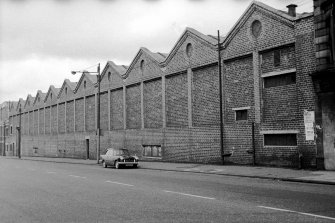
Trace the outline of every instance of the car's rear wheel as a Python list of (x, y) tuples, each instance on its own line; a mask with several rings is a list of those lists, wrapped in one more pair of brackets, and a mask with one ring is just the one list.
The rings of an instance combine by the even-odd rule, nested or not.
[(107, 168), (107, 165), (105, 161), (102, 161), (102, 166), (105, 168)]
[(120, 165), (118, 161), (115, 161), (115, 168), (118, 169), (120, 168)]

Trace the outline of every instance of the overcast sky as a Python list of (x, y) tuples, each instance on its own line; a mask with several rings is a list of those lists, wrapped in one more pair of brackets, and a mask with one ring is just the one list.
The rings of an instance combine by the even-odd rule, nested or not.
[[(74, 76), (70, 74), (70, 70), (81, 70), (101, 62), (102, 68), (109, 59), (118, 64), (129, 65), (135, 56), (140, 47), (145, 47), (154, 52), (169, 53), (172, 48), (186, 27), (191, 27), (205, 34), (216, 35), (218, 29), (223, 36), (229, 31), (251, 2), (251, 0), (0, 0), (0, 103), (7, 101), (16, 101), (20, 98), (26, 99), (28, 94), (35, 96), (38, 90), (47, 91), (50, 85), (61, 86), (65, 78), (75, 81), (79, 81), (80, 75)], [(286, 5), (293, 3), (298, 5), (297, 12), (311, 12), (313, 8), (313, 0), (261, 0), (272, 7), (286, 11)], [(95, 71), (94, 67), (90, 70)]]

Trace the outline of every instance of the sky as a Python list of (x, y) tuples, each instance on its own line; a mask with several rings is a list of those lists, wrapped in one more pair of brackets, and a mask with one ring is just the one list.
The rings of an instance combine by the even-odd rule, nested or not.
[[(134, 58), (140, 47), (145, 47), (154, 52), (169, 53), (176, 42), (182, 34), (186, 27), (191, 27), (202, 33), (216, 36), (219, 29), (221, 37), (226, 35), (246, 9), (251, 4), (252, 0), (0, 0), (0, 103), (7, 101), (17, 101), (21, 98), (26, 99), (28, 93), (35, 97), (37, 90), (48, 91), (50, 84), (60, 88), (64, 80), (79, 81), (80, 73), (75, 76), (71, 75), (71, 70), (81, 70), (96, 71), (96, 65), (101, 62), (102, 70), (107, 61), (113, 61), (119, 65), (129, 65)], [(313, 0), (260, 0), (264, 3), (274, 8), (286, 11), (286, 5), (293, 3), (298, 5), (297, 12), (313, 12)]]

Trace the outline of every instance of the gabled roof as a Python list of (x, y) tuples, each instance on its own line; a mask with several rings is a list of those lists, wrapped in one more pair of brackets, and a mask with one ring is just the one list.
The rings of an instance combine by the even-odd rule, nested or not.
[(70, 87), (69, 88), (73, 91), (74, 91), (77, 85), (77, 82), (72, 82), (68, 79), (65, 79), (63, 83), (61, 88), (60, 89), (57, 97), (59, 98), (64, 89), (66, 85)]
[(146, 55), (154, 61), (157, 65), (158, 66), (160, 66), (160, 62), (161, 64), (166, 58), (167, 54), (163, 53), (154, 53), (147, 49), (148, 48), (142, 47), (141, 47), (137, 53), (135, 57), (132, 61), (130, 65), (126, 71), (123, 76), (123, 78), (126, 78), (129, 74), (129, 73), (135, 65), (135, 64), (142, 54), (144, 54)]
[(289, 15), (289, 14), (285, 12), (271, 7), (261, 2), (255, 1), (253, 1), (247, 8), (232, 28), (228, 33), (226, 37), (222, 42), (223, 42), (224, 47), (229, 43), (244, 24), (250, 16), (256, 9), (261, 10), (272, 15), (273, 16), (277, 17), (280, 21), (286, 24), (291, 27), (294, 27), (294, 21), (303, 17), (306, 17), (307, 15), (311, 15), (311, 13), (307, 13), (297, 14), (295, 18)]
[(21, 110), (23, 108), (25, 104), (25, 100), (24, 100), (21, 98), (20, 98), (17, 104), (16, 109), (17, 111), (20, 107), (21, 105)]
[(127, 71), (128, 67), (124, 65), (117, 65), (112, 61), (107, 61), (107, 62), (101, 74), (101, 79), (105, 76), (107, 71), (109, 67), (113, 69), (115, 72), (116, 73), (120, 76), (121, 79), (122, 77), (125, 73)]
[(40, 97), (40, 100), (43, 101), (44, 101), (46, 94), (47, 93), (44, 93), (40, 90), (38, 90), (36, 95), (35, 98), (34, 103), (33, 101), (34, 106), (37, 102), (38, 97)]
[(25, 101), (24, 107), (28, 107), (27, 106), (28, 102), (30, 104), (28, 106), (32, 106), (32, 102), (33, 103), (35, 98), (30, 95), (32, 94), (28, 94), (28, 95)]
[(216, 49), (217, 45), (217, 39), (212, 36), (208, 35), (206, 35), (192, 28), (188, 27), (187, 26), (185, 30), (182, 34), (178, 40), (173, 47), (169, 54), (168, 53), (166, 58), (162, 63), (162, 65), (166, 65), (173, 57), (186, 38), (189, 36), (191, 36), (195, 37), (200, 40), (205, 44), (210, 47), (214, 49)]
[(54, 97), (57, 97), (60, 90), (60, 88), (55, 88), (54, 85), (50, 85), (50, 86), (47, 93), (46, 94), (45, 99), (44, 97), (44, 102), (46, 102), (50, 94), (52, 93), (56, 96)]
[(74, 92), (77, 92), (78, 89), (81, 84), (82, 80), (83, 82), (84, 77), (85, 77), (90, 81), (92, 85), (95, 85), (97, 82), (97, 75), (88, 74), (90, 73), (88, 71), (84, 71), (81, 76), (75, 88)]
[(18, 101), (10, 101), (9, 104), (9, 109), (12, 110), (12, 109), (16, 110), (16, 107), (18, 103)]

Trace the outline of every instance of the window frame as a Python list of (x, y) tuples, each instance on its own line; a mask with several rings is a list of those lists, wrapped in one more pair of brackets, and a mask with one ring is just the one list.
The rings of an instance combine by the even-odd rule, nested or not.
[[(272, 133), (263, 133), (263, 147), (268, 147), (266, 148), (271, 147), (297, 147), (298, 145), (298, 133), (290, 132), (281, 132), (283, 133), (277, 132), (279, 133), (274, 132)], [(278, 135), (276, 136), (283, 135), (295, 135), (295, 145), (266, 145), (265, 140), (265, 136), (268, 135)]]

